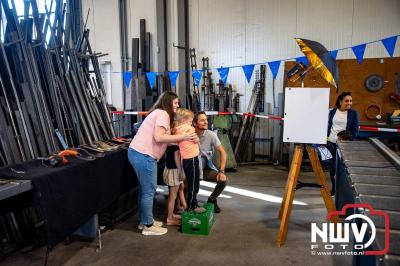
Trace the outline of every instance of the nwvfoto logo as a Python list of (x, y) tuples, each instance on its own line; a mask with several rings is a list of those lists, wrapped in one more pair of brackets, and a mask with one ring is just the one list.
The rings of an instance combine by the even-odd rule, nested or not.
[[(353, 222), (349, 223), (322, 223), (322, 229), (315, 223), (311, 223), (311, 249), (320, 248), (316, 241), (318, 236), (324, 245), (323, 247), (328, 250), (332, 250), (336, 247), (341, 247), (344, 249), (350, 245), (350, 228), (355, 239), (354, 240), (355, 244), (351, 246), (356, 250), (360, 251), (364, 250), (373, 244), (376, 236), (376, 228), (374, 222), (367, 216), (363, 214), (353, 214), (344, 219), (347, 221), (357, 218), (362, 220), (361, 226), (360, 226)], [(383, 250), (368, 250), (364, 251), (364, 255), (383, 255), (387, 253), (389, 249), (389, 216), (387, 212), (374, 210), (372, 206), (368, 204), (346, 204), (341, 211), (334, 211), (329, 213), (326, 218), (328, 222), (337, 215), (345, 215), (347, 209), (356, 208), (363, 208), (369, 210), (371, 216), (383, 216), (385, 223), (385, 245)], [(368, 228), (370, 232), (370, 236), (368, 240), (366, 239)]]

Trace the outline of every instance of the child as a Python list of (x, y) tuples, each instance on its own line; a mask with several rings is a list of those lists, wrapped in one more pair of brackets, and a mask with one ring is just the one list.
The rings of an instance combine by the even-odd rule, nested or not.
[(184, 186), (183, 182), (184, 178), (179, 149), (179, 146), (175, 145), (167, 146), (166, 155), (166, 165), (164, 169), (163, 176), (164, 182), (168, 185), (169, 189), (169, 193), (167, 207), (167, 225), (180, 225), (180, 216), (175, 216), (173, 212), (174, 210), (175, 200), (179, 191), (179, 197), (182, 207), (186, 208), (186, 204), (184, 196), (182, 199)]
[[(200, 174), (199, 161), (198, 157), (200, 152), (198, 142), (188, 141), (179, 141), (179, 147), (181, 155), (184, 172), (187, 180), (188, 188), (187, 202), (189, 210), (201, 213), (201, 212), (205, 212), (205, 208), (199, 206), (197, 202), (197, 195), (199, 191), (200, 179)], [(184, 132), (190, 133), (196, 131), (192, 125), (194, 114), (189, 109), (181, 108), (176, 111), (175, 119), (177, 122), (177, 126), (175, 129), (175, 134), (181, 134)]]

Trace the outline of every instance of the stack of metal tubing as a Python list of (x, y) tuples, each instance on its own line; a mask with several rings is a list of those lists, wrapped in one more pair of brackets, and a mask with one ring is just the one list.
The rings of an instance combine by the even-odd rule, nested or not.
[(36, 0), (24, 1), (25, 7), (25, 15), (18, 17), (14, 0), (0, 0), (0, 166), (13, 164), (43, 156), (47, 156), (60, 150), (81, 145), (86, 145), (115, 137), (111, 116), (105, 101), (105, 93), (100, 71), (98, 59), (102, 54), (94, 53), (89, 42), (89, 30), (84, 27), (78, 37), (73, 38), (72, 15), (62, 1), (51, 1), (50, 8), (46, 8), (46, 13), (39, 13)]

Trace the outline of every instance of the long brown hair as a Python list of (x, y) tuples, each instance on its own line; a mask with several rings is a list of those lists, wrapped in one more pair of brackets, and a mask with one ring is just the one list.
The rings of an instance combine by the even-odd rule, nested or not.
[(178, 96), (177, 94), (171, 91), (165, 91), (165, 92), (161, 94), (155, 103), (149, 111), (150, 112), (154, 111), (156, 109), (161, 109), (165, 111), (169, 114), (170, 119), (170, 123), (172, 123), (174, 121), (174, 117), (175, 115), (173, 111), (173, 100), (174, 100), (179, 97)]

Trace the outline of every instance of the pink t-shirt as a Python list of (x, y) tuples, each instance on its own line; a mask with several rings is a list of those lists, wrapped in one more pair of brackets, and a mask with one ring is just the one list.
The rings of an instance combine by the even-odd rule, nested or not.
[(130, 148), (132, 148), (139, 152), (150, 156), (158, 160), (162, 157), (165, 152), (168, 145), (167, 143), (159, 143), (155, 141), (154, 135), (156, 126), (160, 126), (166, 129), (168, 134), (170, 134), (170, 118), (167, 112), (161, 109), (156, 109), (149, 114), (142, 123), (137, 133), (134, 137), (130, 144)]
[[(184, 141), (184, 140), (179, 142), (179, 147), (182, 159), (188, 159), (193, 158), (198, 156), (200, 152), (199, 148), (199, 144), (191, 141)], [(177, 134), (190, 133), (194, 133), (195, 131), (194, 127), (191, 126), (187, 124), (183, 124), (175, 128), (175, 133)]]

